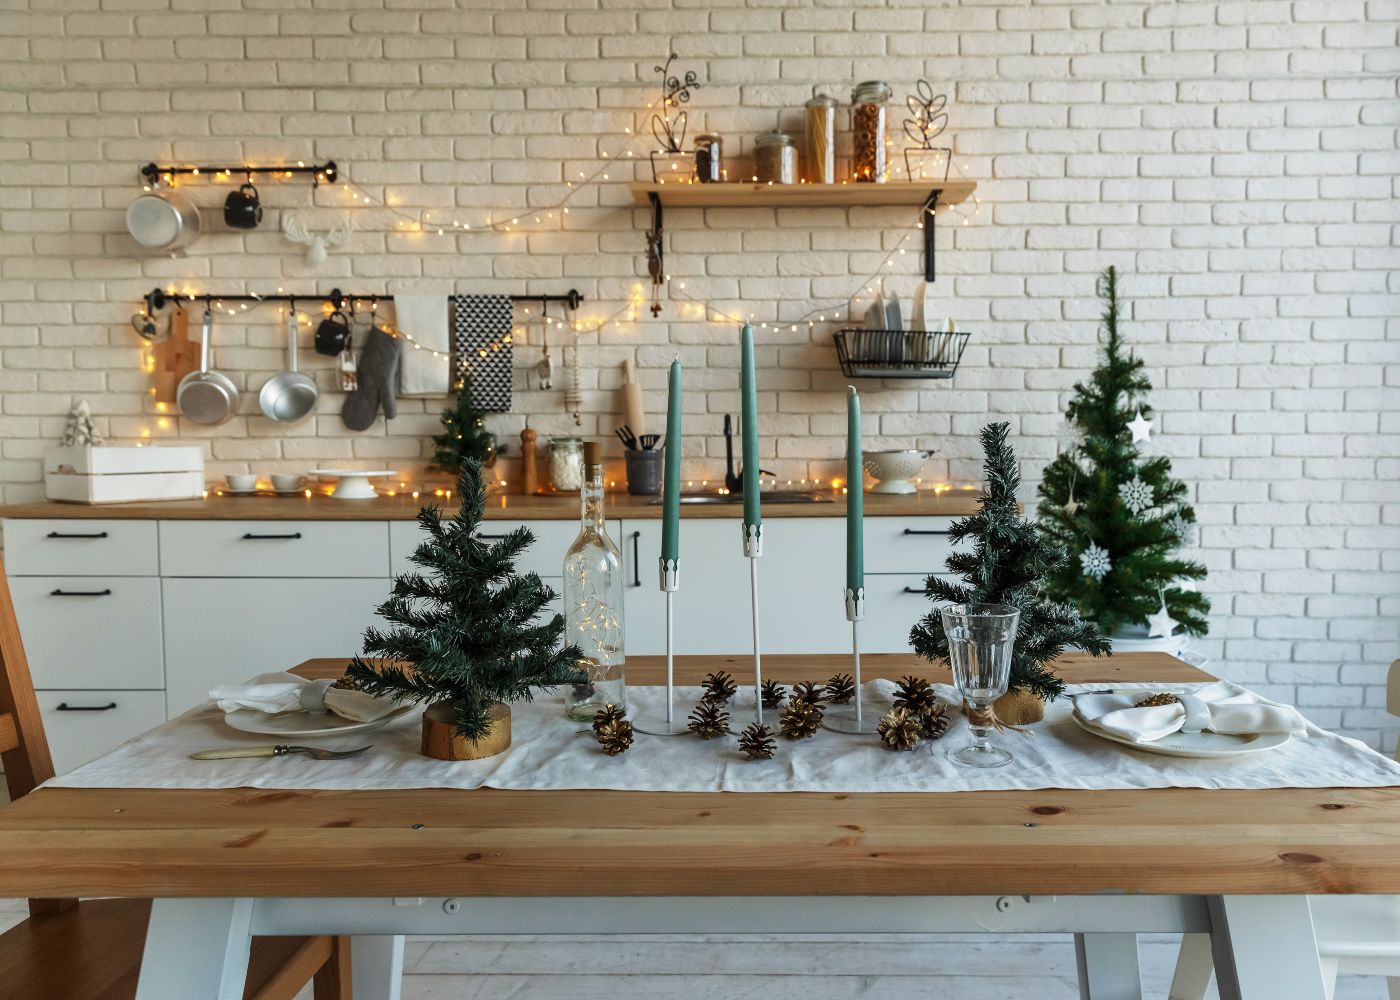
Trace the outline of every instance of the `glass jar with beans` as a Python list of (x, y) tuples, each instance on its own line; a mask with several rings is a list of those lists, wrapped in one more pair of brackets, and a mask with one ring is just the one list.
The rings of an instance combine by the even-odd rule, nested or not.
[(755, 171), (758, 182), (774, 184), (794, 184), (797, 180), (797, 151), (791, 135), (778, 129), (759, 135), (755, 142)]

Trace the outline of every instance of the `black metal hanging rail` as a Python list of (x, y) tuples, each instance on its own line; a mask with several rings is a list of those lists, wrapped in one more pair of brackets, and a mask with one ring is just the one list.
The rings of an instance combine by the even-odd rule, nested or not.
[[(182, 301), (227, 302), (267, 302), (304, 303), (324, 301), (339, 309), (352, 301), (393, 302), (394, 295), (377, 293), (348, 295), (334, 287), (329, 294), (290, 294), (282, 292), (265, 295), (242, 293), (223, 295), (208, 293), (185, 294), (168, 292), (157, 287), (144, 297), (148, 313), (153, 313), (170, 304)], [(583, 295), (574, 288), (563, 294), (525, 294), (508, 296), (513, 303), (564, 303), (571, 309), (577, 309), (584, 301)]]
[(153, 162), (140, 167), (140, 172), (145, 182), (153, 186), (159, 183), (160, 178), (181, 175), (207, 175), (217, 179), (218, 175), (225, 174), (232, 180), (236, 177), (248, 180), (255, 174), (270, 176), (294, 174), (308, 174), (312, 176), (313, 187), (321, 182), (334, 183), (338, 177), (337, 165), (334, 160), (321, 164), (273, 165), (214, 165), (160, 166)]

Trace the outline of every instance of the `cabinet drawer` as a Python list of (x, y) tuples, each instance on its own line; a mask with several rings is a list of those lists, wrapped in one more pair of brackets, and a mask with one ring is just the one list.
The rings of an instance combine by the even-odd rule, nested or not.
[[(487, 540), (497, 540), (520, 526), (528, 527), (536, 539), (517, 559), (515, 567), (517, 573), (533, 572), (542, 577), (561, 577), (565, 552), (579, 534), (578, 521), (550, 520), (485, 520), (480, 525), (478, 537)], [(389, 523), (391, 571), (395, 575), (419, 569), (409, 562), (409, 557), (427, 536), (416, 522), (396, 521)], [(607, 530), (614, 543), (622, 547), (620, 521), (609, 520)]]
[(862, 651), (874, 653), (910, 653), (909, 632), (918, 620), (927, 615), (934, 605), (924, 594), (925, 574), (875, 575), (867, 574), (865, 578), (865, 617), (860, 629)]
[(165, 722), (164, 694), (160, 691), (96, 690), (38, 690), (36, 694), (56, 772), (61, 774), (108, 752), (120, 744)]
[(169, 521), (159, 523), (162, 577), (388, 577), (388, 532), (384, 522), (250, 521)]
[(100, 575), (155, 576), (158, 572), (157, 532), (155, 522), (135, 520), (43, 519), (7, 519), (4, 523), (4, 554), (6, 570), (9, 575)]
[(164, 687), (162, 664), (160, 581), (153, 577), (57, 577), (20, 576), (9, 580), (22, 638), (36, 688), (152, 689)]
[(919, 573), (926, 574), (944, 571), (946, 558), (953, 549), (946, 535), (954, 519), (948, 518), (931, 518), (867, 517), (864, 522), (865, 573)]

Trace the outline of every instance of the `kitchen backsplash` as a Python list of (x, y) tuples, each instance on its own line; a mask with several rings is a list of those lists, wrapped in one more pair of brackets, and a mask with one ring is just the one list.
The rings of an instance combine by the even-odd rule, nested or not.
[[(722, 414), (738, 412), (736, 328), (673, 298), (651, 319), (643, 239), (651, 218), (622, 184), (638, 165), (623, 158), (553, 218), (494, 233), (415, 227), (339, 186), (259, 178), (267, 216), (257, 231), (229, 231), (217, 219), (181, 259), (139, 254), (122, 221), (143, 163), (331, 160), (374, 201), (465, 220), (550, 204), (647, 126), (658, 66), (669, 51), (702, 82), (688, 106), (690, 134), (716, 130), (746, 159), (756, 134), (781, 124), (798, 130), (815, 84), (847, 103), (853, 82), (881, 77), (895, 88), (895, 129), (919, 77), (945, 93), (957, 171), (978, 184), (979, 204), (940, 214), (929, 317), (952, 317), (973, 336), (953, 382), (861, 385), (870, 448), (936, 448), (925, 481), (967, 483), (978, 476), (976, 430), (992, 416), (1008, 419), (1031, 486), (1064, 433), (1061, 405), (1095, 357), (1094, 274), (1116, 263), (1132, 312), (1126, 335), (1147, 362), (1160, 422), (1152, 440), (1194, 489), (1217, 624), (1205, 646), (1237, 678), (1293, 698), (1321, 723), (1376, 736), (1384, 666), (1396, 653), (1400, 511), (1395, 499), (1400, 296), (1395, 295), (1396, 53), (1394, 0), (808, 6), (651, 0), (521, 0), (512, 4), (355, 2), (108, 2), (63, 14), (36, 0), (7, 11), (0, 46), (0, 483), (9, 502), (41, 496), (41, 453), (60, 436), (69, 406), (84, 397), (112, 441), (207, 441), (209, 473), (303, 471), (322, 463), (387, 465), (409, 474), (426, 462), (441, 403), (404, 399), (392, 424), (347, 432), (330, 360), (313, 354), (305, 326), (302, 359), (323, 390), (315, 418), (289, 428), (257, 415), (256, 388), (284, 367), (283, 330), (271, 305), (217, 322), (217, 363), (245, 389), (241, 417), (212, 430), (156, 412), (130, 316), (154, 284), (198, 291), (583, 292), (582, 327), (634, 302), (637, 319), (578, 336), (582, 424), (564, 411), (566, 330), (547, 331), (555, 387), (542, 390), (533, 374), (546, 332), (518, 308), (513, 412), (488, 419), (514, 451), (526, 417), (542, 437), (573, 431), (615, 443), (622, 361), (634, 360), (654, 422), (661, 424), (665, 367), (677, 352), (687, 366), (687, 476), (715, 479), (723, 467)], [(667, 209), (666, 270), (701, 302), (757, 317), (765, 466), (784, 480), (838, 472), (845, 422), (831, 323), (789, 325), (813, 308), (843, 306), (909, 229), (908, 209)], [(280, 230), (289, 209), (321, 231), (345, 213), (358, 230), (317, 267)], [(886, 268), (885, 287), (909, 299), (921, 277), (917, 239)], [(180, 187), (201, 206), (217, 206), (229, 189), (194, 179)]]

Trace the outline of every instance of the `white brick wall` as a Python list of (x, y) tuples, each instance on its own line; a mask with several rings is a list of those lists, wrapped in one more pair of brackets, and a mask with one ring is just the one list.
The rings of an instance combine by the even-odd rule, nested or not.
[[(518, 0), (497, 6), (435, 0), (18, 0), (0, 18), (0, 480), (6, 501), (39, 496), (40, 457), (75, 398), (88, 398), (111, 437), (207, 440), (211, 472), (302, 470), (321, 460), (390, 462), (409, 474), (423, 462), (437, 407), (408, 401), (391, 427), (351, 436), (338, 423), (339, 396), (328, 390), (316, 420), (288, 430), (255, 416), (255, 388), (282, 363), (272, 313), (221, 325), (219, 360), (248, 389), (243, 416), (214, 431), (162, 422), (152, 410), (128, 318), (139, 295), (158, 282), (199, 288), (550, 291), (576, 286), (591, 300), (585, 316), (614, 310), (637, 288), (644, 217), (617, 181), (578, 193), (566, 222), (508, 234), (415, 235), (365, 231), (317, 271), (277, 234), (278, 209), (313, 203), (304, 183), (264, 183), (268, 224), (248, 236), (215, 229), (180, 260), (138, 256), (121, 223), (140, 162), (333, 157), (377, 198), (478, 220), (489, 210), (555, 202), (563, 179), (591, 168), (654, 95), (652, 68), (671, 44), (701, 76), (690, 125), (738, 136), (801, 120), (793, 111), (814, 85), (884, 77), (902, 94), (922, 75), (950, 93), (951, 134), (985, 204), (969, 225), (941, 226), (937, 296), (975, 337), (953, 385), (864, 387), (872, 447), (937, 447), (930, 475), (962, 482), (977, 476), (975, 430), (991, 416), (1012, 420), (1030, 480), (1055, 451), (1067, 389), (1094, 361), (1094, 272), (1116, 263), (1133, 302), (1128, 335), (1149, 364), (1162, 431), (1154, 443), (1196, 489), (1215, 617), (1205, 648), (1229, 675), (1305, 705), (1316, 720), (1375, 742), (1396, 737), (1381, 687), (1387, 663), (1400, 653), (1400, 343), (1396, 197), (1400, 4), (1392, 0), (1252, 0), (1158, 3), (869, 3), (839, 7), (691, 0)], [(668, 269), (718, 306), (785, 321), (844, 298), (898, 240), (907, 212), (670, 210)], [(619, 362), (633, 356), (658, 414), (666, 364), (677, 349), (689, 367), (689, 470), (716, 474), (721, 413), (737, 408), (732, 328), (685, 319), (673, 301), (661, 316), (582, 338), (587, 435), (605, 435), (614, 426)], [(840, 379), (825, 328), (762, 337), (766, 462), (782, 477), (829, 476), (841, 451)], [(519, 371), (515, 412), (491, 423), (513, 437), (527, 415), (544, 434), (572, 429), (559, 392), (530, 389)], [(919, 264), (911, 251), (889, 277), (908, 300)], [(538, 326), (517, 353), (522, 367), (539, 357)], [(225, 192), (192, 184), (195, 200), (214, 205)], [(343, 206), (344, 192), (320, 191), (316, 206)], [(333, 385), (325, 359), (313, 360), (324, 389)], [(366, 229), (386, 217), (361, 209)]]

